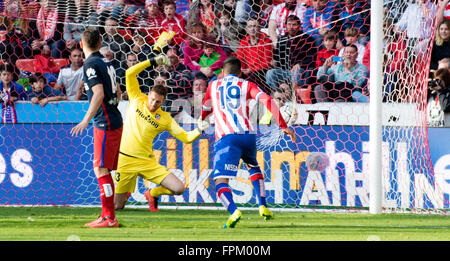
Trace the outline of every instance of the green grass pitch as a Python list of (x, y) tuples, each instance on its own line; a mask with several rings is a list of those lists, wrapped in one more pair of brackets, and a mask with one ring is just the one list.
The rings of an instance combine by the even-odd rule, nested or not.
[(258, 215), (257, 210), (243, 210), (243, 217), (235, 229), (223, 229), (222, 226), (228, 217), (228, 212), (221, 210), (186, 210), (162, 209), (156, 213), (150, 213), (144, 208), (127, 208), (116, 213), (120, 224), (120, 228), (107, 228), (95, 229), (83, 227), (83, 224), (95, 219), (100, 212), (100, 208), (52, 207), (0, 207), (0, 241), (65, 241), (69, 240), (92, 241), (242, 241), (370, 241), (374, 240), (385, 241), (445, 241), (450, 240), (450, 224), (449, 217), (444, 215), (386, 214), (373, 215), (368, 213), (351, 213), (283, 212), (275, 211), (275, 220), (265, 221)]

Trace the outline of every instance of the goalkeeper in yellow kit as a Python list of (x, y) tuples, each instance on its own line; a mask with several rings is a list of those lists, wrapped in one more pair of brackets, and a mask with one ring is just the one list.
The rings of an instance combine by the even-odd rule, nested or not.
[(129, 196), (135, 189), (137, 176), (162, 186), (145, 191), (145, 196), (149, 202), (149, 211), (158, 211), (157, 205), (158, 199), (161, 195), (179, 195), (184, 192), (185, 186), (174, 174), (169, 171), (167, 167), (160, 165), (155, 158), (152, 148), (154, 138), (160, 133), (167, 130), (176, 138), (185, 143), (191, 143), (199, 137), (202, 131), (208, 128), (207, 122), (201, 122), (195, 130), (188, 132), (179, 126), (169, 113), (164, 111), (160, 108), (164, 101), (167, 93), (166, 87), (159, 85), (153, 86), (148, 95), (141, 93), (137, 77), (138, 74), (151, 65), (169, 65), (170, 63), (167, 56), (161, 54), (149, 60), (137, 64), (126, 70), (126, 88), (129, 98), (129, 102), (121, 141), (116, 178), (117, 184), (115, 198), (115, 208), (120, 209), (124, 208)]

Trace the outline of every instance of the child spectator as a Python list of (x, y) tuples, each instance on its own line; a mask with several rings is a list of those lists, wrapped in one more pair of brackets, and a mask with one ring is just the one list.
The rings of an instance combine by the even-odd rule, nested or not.
[(23, 87), (14, 81), (13, 82), (14, 68), (10, 63), (5, 63), (0, 66), (0, 100), (3, 109), (1, 123), (15, 123), (17, 122), (14, 105), (17, 100), (27, 100), (28, 96)]
[(174, 31), (175, 35), (172, 40), (171, 44), (179, 46), (182, 44), (185, 39), (185, 35), (186, 21), (182, 16), (176, 13), (176, 3), (170, 0), (166, 0), (163, 4), (163, 10), (165, 17), (161, 23), (162, 30), (167, 32)]
[(369, 13), (370, 6), (368, 2), (364, 0), (342, 0), (342, 6), (340, 10), (339, 15), (340, 32), (345, 32), (346, 29), (351, 28), (356, 28), (363, 36), (364, 34), (363, 40), (363, 44), (365, 44), (365, 39), (367, 38), (370, 28), (370, 11)]
[(67, 98), (61, 91), (55, 90), (48, 85), (47, 86), (47, 81), (45, 77), (41, 74), (36, 74), (35, 76), (31, 77), (29, 81), (32, 86), (32, 92), (28, 95), (31, 100), (32, 104), (38, 104), (38, 102), (42, 108), (49, 102), (54, 101), (66, 100)]
[[(198, 63), (200, 59), (204, 52), (203, 45), (206, 38), (206, 28), (202, 23), (198, 23), (190, 26), (190, 34), (189, 39), (186, 39), (184, 43), (183, 53), (184, 55), (184, 64), (194, 73), (198, 71), (205, 70)], [(222, 67), (223, 63), (227, 56), (224, 50), (219, 46), (216, 47), (216, 52), (220, 54), (220, 59), (210, 66), (213, 71)]]
[(222, 58), (220, 54), (216, 51), (216, 44), (213, 38), (209, 36), (204, 46), (204, 52), (200, 59), (198, 63), (202, 67), (201, 71), (210, 79), (208, 80), (214, 80), (218, 74), (222, 73), (222, 68), (223, 64), (218, 68), (214, 70), (210, 67)]
[[(358, 41), (360, 37), (359, 30), (355, 28), (349, 28), (345, 30), (345, 41), (344, 46), (354, 45), (357, 47), (358, 51), (357, 62), (362, 64), (363, 62), (364, 55), (365, 51), (365, 46), (359, 43), (358, 42)], [(344, 52), (344, 48), (342, 48), (339, 53), (339, 57), (343, 57)]]
[(316, 68), (318, 68), (322, 66), (326, 60), (332, 56), (337, 56), (339, 55), (339, 51), (336, 47), (337, 41), (337, 35), (332, 32), (328, 32), (324, 37), (324, 43), (323, 41), (324, 48), (323, 48), (318, 52), (316, 62)]

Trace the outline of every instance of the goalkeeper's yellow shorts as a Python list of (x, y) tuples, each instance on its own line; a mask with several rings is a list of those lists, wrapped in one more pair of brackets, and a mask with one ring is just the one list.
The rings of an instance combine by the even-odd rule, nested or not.
[(120, 154), (119, 153), (118, 166), (115, 174), (115, 178), (116, 184), (115, 193), (122, 194), (120, 193), (134, 192), (135, 190), (137, 178), (139, 176), (145, 180), (150, 181), (158, 185), (171, 173), (168, 168), (158, 163), (154, 158), (144, 159), (130, 157)]

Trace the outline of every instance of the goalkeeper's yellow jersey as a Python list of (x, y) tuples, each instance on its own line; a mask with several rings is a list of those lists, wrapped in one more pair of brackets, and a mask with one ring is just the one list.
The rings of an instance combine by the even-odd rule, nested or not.
[(185, 143), (191, 143), (201, 135), (198, 129), (188, 132), (181, 128), (171, 116), (171, 115), (160, 108), (154, 112), (150, 112), (147, 105), (148, 98), (147, 95), (141, 92), (137, 78), (138, 74), (150, 65), (150, 60), (138, 63), (126, 70), (126, 88), (128, 95), (129, 103), (124, 124), (120, 148), (122, 154), (136, 158), (150, 158), (154, 157), (153, 152), (153, 142), (155, 137), (160, 133), (167, 130), (177, 139)]

